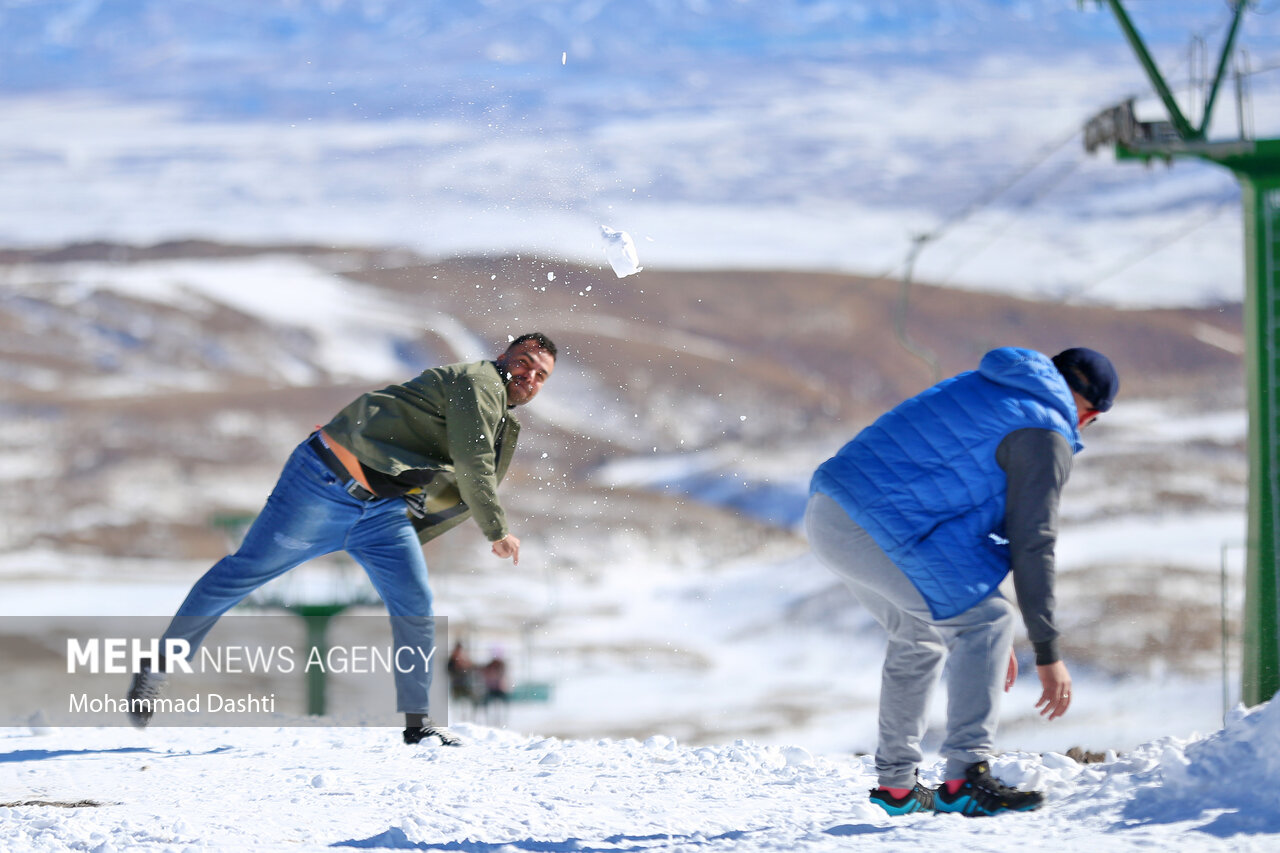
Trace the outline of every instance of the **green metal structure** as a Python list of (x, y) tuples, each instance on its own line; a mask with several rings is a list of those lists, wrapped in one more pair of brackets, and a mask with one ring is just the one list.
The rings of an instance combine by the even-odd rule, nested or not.
[(1137, 122), (1131, 101), (1103, 111), (1085, 126), (1085, 145), (1090, 150), (1112, 143), (1118, 158), (1145, 161), (1192, 157), (1231, 169), (1241, 186), (1244, 217), (1246, 276), (1244, 308), (1249, 421), (1248, 446), (1250, 463), (1242, 697), (1245, 705), (1257, 705), (1280, 692), (1280, 594), (1277, 567), (1277, 538), (1280, 533), (1280, 491), (1276, 482), (1280, 469), (1280, 351), (1276, 348), (1280, 329), (1280, 139), (1256, 140), (1244, 138), (1214, 143), (1206, 138), (1213, 107), (1226, 72), (1247, 3), (1242, 0), (1232, 3), (1232, 19), (1198, 127), (1186, 118), (1119, 0), (1106, 0), (1169, 114), (1168, 122)]

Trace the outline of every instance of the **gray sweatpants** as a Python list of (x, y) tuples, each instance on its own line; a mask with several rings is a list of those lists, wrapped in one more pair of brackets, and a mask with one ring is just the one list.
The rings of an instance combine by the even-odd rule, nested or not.
[(810, 546), (818, 559), (845, 581), (860, 602), (888, 632), (888, 644), (882, 674), (876, 768), (881, 786), (909, 788), (914, 784), (916, 769), (922, 759), (921, 742), (926, 730), (930, 694), (948, 660), (948, 700), (946, 737), (940, 751), (947, 762), (945, 778), (962, 778), (968, 765), (989, 758), (994, 743), (999, 707), (1012, 642), (1014, 608), (998, 591), (956, 617), (934, 620), (923, 597), (863, 528), (850, 519), (846, 512), (829, 496), (817, 492), (808, 502), (805, 523)]

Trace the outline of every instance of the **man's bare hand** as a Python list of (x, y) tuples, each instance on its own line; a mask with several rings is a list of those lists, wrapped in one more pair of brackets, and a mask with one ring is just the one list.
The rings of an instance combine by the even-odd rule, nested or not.
[(1004, 687), (1005, 692), (1009, 692), (1016, 681), (1019, 669), (1016, 656), (1011, 648)]
[(1052, 664), (1037, 666), (1037, 673), (1042, 685), (1042, 694), (1036, 704), (1040, 711), (1041, 716), (1048, 715), (1048, 719), (1053, 720), (1065, 713), (1071, 702), (1071, 677), (1064, 662), (1059, 661)]
[(496, 556), (502, 559), (511, 558), (513, 561), (513, 565), (518, 565), (519, 557), (520, 540), (513, 535), (509, 534), (502, 539), (493, 542), (492, 547), (492, 553)]

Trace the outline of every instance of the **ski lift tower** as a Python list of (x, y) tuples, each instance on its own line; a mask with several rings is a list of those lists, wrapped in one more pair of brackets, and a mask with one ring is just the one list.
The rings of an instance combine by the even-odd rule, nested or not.
[(1277, 347), (1280, 330), (1280, 139), (1249, 139), (1241, 112), (1239, 139), (1209, 142), (1207, 132), (1218, 91), (1226, 73), (1247, 0), (1231, 0), (1232, 18), (1213, 79), (1206, 94), (1200, 126), (1196, 127), (1186, 118), (1119, 0), (1097, 0), (1109, 6), (1168, 113), (1168, 121), (1142, 122), (1135, 118), (1132, 100), (1103, 111), (1085, 126), (1085, 148), (1091, 152), (1104, 145), (1113, 145), (1118, 159), (1133, 159), (1145, 162), (1191, 157), (1225, 166), (1234, 173), (1241, 186), (1244, 218), (1246, 274), (1244, 309), (1248, 402), (1249, 502), (1242, 680), (1242, 701), (1249, 706), (1264, 702), (1280, 691), (1280, 633), (1277, 628), (1280, 600), (1276, 542), (1280, 534), (1280, 380), (1280, 352)]

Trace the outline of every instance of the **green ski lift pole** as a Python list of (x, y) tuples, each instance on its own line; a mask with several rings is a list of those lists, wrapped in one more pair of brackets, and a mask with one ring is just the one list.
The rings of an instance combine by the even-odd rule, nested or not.
[(1244, 139), (1216, 142), (1206, 140), (1212, 109), (1227, 68), (1246, 4), (1234, 2), (1231, 22), (1198, 128), (1184, 116), (1167, 84), (1119, 0), (1106, 0), (1168, 113), (1168, 122), (1139, 122), (1133, 114), (1131, 101), (1103, 111), (1085, 127), (1086, 147), (1091, 151), (1103, 144), (1113, 144), (1118, 159), (1171, 161), (1177, 157), (1193, 157), (1226, 167), (1234, 173), (1241, 186), (1244, 217), (1246, 276), (1244, 308), (1249, 425), (1249, 497), (1242, 677), (1242, 701), (1249, 706), (1264, 702), (1280, 691), (1280, 574), (1277, 570), (1277, 543), (1280, 527), (1280, 349), (1280, 139)]

